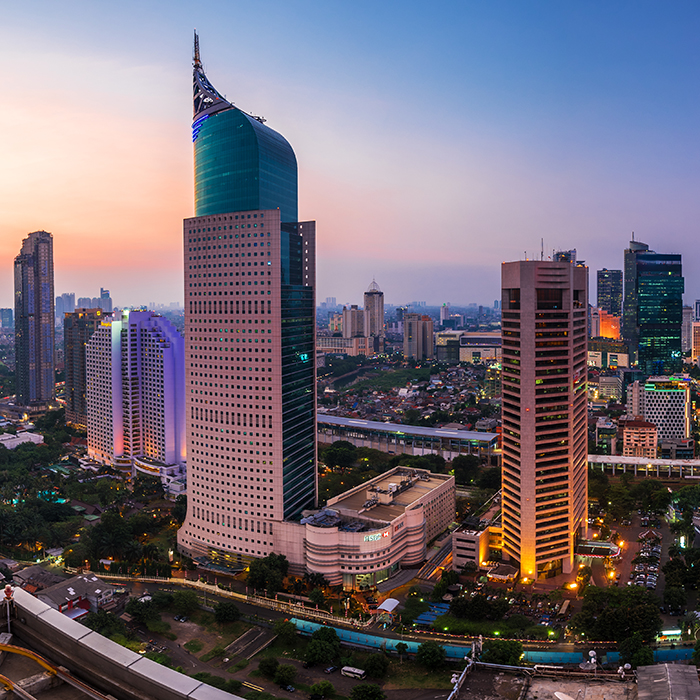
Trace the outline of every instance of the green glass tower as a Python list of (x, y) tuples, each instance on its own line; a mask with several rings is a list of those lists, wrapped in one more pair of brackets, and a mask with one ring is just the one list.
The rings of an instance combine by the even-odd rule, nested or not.
[(204, 216), (228, 212), (279, 209), (281, 222), (297, 222), (297, 165), (294, 152), (284, 137), (265, 125), (262, 118), (247, 114), (220, 95), (207, 79), (199, 55), (198, 37), (195, 37), (195, 52), (193, 78), (193, 95), (194, 111), (192, 128), (194, 148), (195, 188), (195, 216)]
[(647, 376), (669, 375), (682, 371), (681, 333), (684, 284), (681, 254), (662, 254), (649, 250), (648, 245), (637, 241), (630, 241), (630, 248), (625, 251), (625, 288), (623, 322), (623, 338), (628, 342), (631, 354), (636, 356), (639, 369)]

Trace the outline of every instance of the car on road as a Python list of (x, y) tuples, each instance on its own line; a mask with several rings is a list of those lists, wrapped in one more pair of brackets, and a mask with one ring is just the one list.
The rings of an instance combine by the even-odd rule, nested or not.
[(330, 666), (325, 669), (324, 668), (324, 673), (329, 674), (331, 674), (338, 670), (338, 667), (336, 666)]
[(291, 685), (280, 685), (280, 689), (289, 692), (295, 692), (295, 687)]

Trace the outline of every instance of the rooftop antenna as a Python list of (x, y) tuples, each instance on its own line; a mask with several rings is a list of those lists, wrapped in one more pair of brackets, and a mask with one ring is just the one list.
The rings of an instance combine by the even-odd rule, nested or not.
[(545, 260), (544, 259), (544, 240), (545, 239), (541, 238), (541, 261)]
[(199, 40), (198, 35), (196, 29), (194, 31), (194, 51), (193, 60), (195, 68), (201, 69), (202, 67), (200, 56)]
[(634, 230), (632, 233), (632, 241), (633, 243), (635, 239), (634, 238)]

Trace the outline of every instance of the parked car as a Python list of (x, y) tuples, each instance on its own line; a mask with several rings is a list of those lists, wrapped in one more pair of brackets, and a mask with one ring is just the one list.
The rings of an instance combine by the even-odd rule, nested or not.
[(295, 687), (291, 685), (280, 685), (280, 689), (289, 692), (295, 692)]
[(324, 673), (329, 674), (331, 674), (338, 670), (338, 667), (336, 666), (328, 666), (324, 671)]

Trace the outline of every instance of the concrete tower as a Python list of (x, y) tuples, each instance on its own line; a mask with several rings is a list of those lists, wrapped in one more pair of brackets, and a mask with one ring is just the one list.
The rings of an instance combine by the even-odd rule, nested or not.
[(503, 354), (502, 359), (503, 417), (503, 550), (520, 564), (520, 574), (527, 578), (552, 576), (572, 570), (576, 540), (585, 533), (587, 518), (587, 328), (587, 267), (569, 262), (522, 261), (502, 264), (502, 314)]

